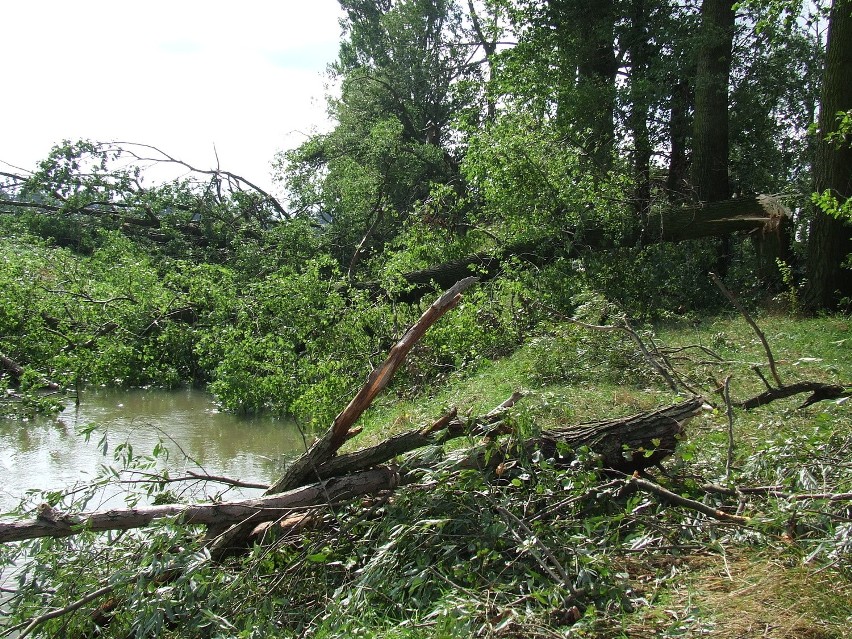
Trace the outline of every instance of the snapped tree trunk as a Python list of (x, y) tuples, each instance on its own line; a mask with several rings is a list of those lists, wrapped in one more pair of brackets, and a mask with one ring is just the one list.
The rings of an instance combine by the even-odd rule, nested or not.
[[(852, 0), (835, 0), (831, 9), (819, 120), (819, 135), (815, 168), (815, 190), (819, 193), (829, 192), (842, 205), (852, 194), (852, 148), (848, 134), (840, 143), (827, 140), (825, 136), (838, 131), (837, 113), (852, 110)], [(802, 301), (810, 310), (835, 309), (843, 298), (852, 298), (852, 273), (842, 265), (852, 250), (852, 221), (837, 219), (815, 207), (808, 237), (807, 276)]]
[[(777, 250), (783, 259), (785, 242), (781, 238), (792, 221), (790, 212), (777, 198), (767, 195), (674, 207), (649, 215), (641, 242), (646, 243), (674, 242), (710, 237), (739, 232), (760, 236), (766, 251)], [(462, 278), (475, 275), (484, 281), (501, 273), (503, 263), (510, 258), (518, 258), (537, 266), (545, 264), (557, 255), (578, 257), (589, 251), (607, 250), (623, 246), (634, 246), (639, 243), (641, 230), (616, 243), (607, 233), (593, 229), (585, 230), (579, 240), (570, 245), (560, 245), (556, 240), (532, 242), (520, 242), (495, 253), (480, 253), (425, 269), (404, 274), (402, 279), (412, 287), (407, 292), (388, 294), (395, 299), (404, 302), (416, 302), (426, 293), (449, 286)], [(356, 287), (368, 290), (377, 295), (383, 291), (377, 283), (358, 283)], [(765, 253), (764, 261), (774, 263), (774, 253)]]
[[(566, 465), (575, 459), (579, 450), (586, 448), (596, 457), (600, 468), (629, 474), (646, 469), (659, 463), (674, 452), (679, 439), (683, 434), (686, 422), (702, 412), (706, 403), (704, 399), (696, 396), (675, 405), (622, 418), (591, 422), (544, 432), (538, 437), (531, 438), (522, 443), (526, 456), (539, 452), (546, 458), (552, 458), (557, 465)], [(493, 468), (516, 455), (510, 446), (505, 446), (499, 451), (478, 450), (467, 456), (461, 463), (462, 467)]]

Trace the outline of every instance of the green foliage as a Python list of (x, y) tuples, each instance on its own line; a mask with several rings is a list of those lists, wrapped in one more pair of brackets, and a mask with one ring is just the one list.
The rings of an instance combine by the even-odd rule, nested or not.
[[(491, 127), (472, 137), (463, 167), (473, 195), (480, 203), (480, 221), (493, 226), (511, 239), (555, 238), (582, 246), (584, 230), (599, 232), (617, 238), (630, 229), (625, 223), (623, 201), (627, 182), (617, 176), (603, 180), (584, 169), (581, 148), (567, 143), (553, 124), (539, 119), (521, 107), (517, 112), (503, 117)], [(568, 229), (573, 236), (562, 237)]]

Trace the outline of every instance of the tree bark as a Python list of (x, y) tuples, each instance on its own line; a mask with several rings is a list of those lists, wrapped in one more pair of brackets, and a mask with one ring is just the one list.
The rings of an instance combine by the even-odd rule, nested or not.
[(41, 506), (35, 520), (20, 522), (0, 523), (0, 543), (4, 543), (42, 537), (65, 537), (88, 531), (125, 530), (144, 527), (157, 520), (169, 517), (176, 518), (183, 525), (203, 525), (214, 528), (237, 523), (251, 525), (276, 519), (289, 514), (295, 509), (326, 503), (344, 502), (358, 496), (393, 489), (398, 485), (398, 474), (392, 469), (381, 467), (340, 478), (336, 478), (283, 493), (247, 500), (209, 504), (151, 506), (146, 508), (112, 510), (103, 512), (85, 513), (74, 516), (57, 513), (46, 505)]
[(545, 432), (539, 437), (526, 441), (527, 452), (541, 451), (547, 458), (554, 458), (557, 464), (567, 464), (575, 459), (577, 450), (587, 447), (598, 457), (600, 468), (632, 474), (658, 464), (673, 453), (685, 427), (685, 422), (703, 412), (706, 401), (700, 397), (693, 397), (678, 404), (617, 419), (596, 421)]
[[(767, 239), (783, 234), (790, 223), (791, 213), (777, 198), (765, 194), (752, 198), (745, 198), (670, 208), (662, 212), (649, 215), (642, 242), (647, 243), (674, 242), (718, 236), (725, 233), (744, 232), (761, 235)], [(548, 242), (521, 242), (508, 246), (496, 253), (477, 253), (464, 258), (418, 271), (409, 272), (401, 277), (413, 288), (404, 293), (393, 293), (392, 298), (404, 302), (416, 302), (424, 295), (438, 288), (444, 288), (465, 277), (476, 275), (483, 281), (500, 274), (504, 261), (510, 258), (518, 258), (537, 266), (545, 265), (557, 254), (578, 257), (588, 251), (613, 249), (619, 246), (635, 246), (640, 240), (640, 230), (617, 241), (601, 231), (590, 229), (583, 232), (581, 239), (569, 247), (559, 246), (556, 240)], [(377, 283), (361, 283), (354, 286), (379, 294), (383, 291)], [(784, 245), (780, 240), (774, 243), (779, 247)]]
[(669, 202), (673, 204), (682, 202), (686, 198), (688, 169), (687, 148), (687, 140), (690, 128), (690, 109), (692, 98), (689, 83), (684, 80), (679, 80), (673, 87), (670, 102), (670, 119), (669, 124), (670, 154), (666, 186)]
[[(827, 141), (825, 136), (837, 131), (836, 113), (852, 109), (852, 2), (848, 0), (835, 0), (831, 9), (819, 121), (819, 135), (815, 168), (815, 190), (819, 193), (829, 192), (843, 204), (852, 194), (852, 141), (848, 136), (839, 144)], [(803, 294), (803, 304), (812, 311), (837, 308), (841, 299), (852, 297), (852, 273), (843, 267), (843, 262), (852, 251), (852, 221), (843, 221), (830, 216), (815, 207), (809, 233), (807, 260), (807, 278)]]
[(650, 88), (648, 76), (650, 57), (650, 47), (647, 22), (648, 10), (645, 0), (631, 0), (631, 21), (629, 50), (630, 60), (630, 93), (631, 105), (628, 120), (633, 139), (632, 161), (634, 181), (633, 207), (643, 229), (646, 225), (651, 205), (650, 166), (652, 151), (648, 124), (650, 97)]

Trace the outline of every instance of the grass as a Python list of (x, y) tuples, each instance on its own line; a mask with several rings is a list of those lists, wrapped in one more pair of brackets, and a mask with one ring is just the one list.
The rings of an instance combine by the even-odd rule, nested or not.
[[(628, 483), (583, 464), (560, 470), (547, 459), (521, 458), (496, 476), (452, 466), (427, 472), (391, 496), (337, 508), (320, 527), (254, 549), (251, 555), (218, 565), (198, 561), (187, 587), (165, 588), (140, 576), (136, 544), (126, 535), (127, 553), (116, 544), (114, 566), (90, 560), (91, 547), (113, 561), (90, 537), (76, 537), (77, 553), (53, 553), (50, 542), (33, 550), (45, 583), (66, 579), (80, 592), (88, 592), (116, 571), (138, 576), (124, 596), (149, 606), (148, 613), (125, 608), (104, 636), (127, 636), (139, 615), (155, 618), (161, 602), (182, 621), (174, 636), (364, 637), (627, 638), (654, 636), (669, 637), (842, 639), (852, 625), (852, 499), (800, 498), (803, 494), (852, 492), (852, 401), (821, 402), (800, 410), (801, 395), (750, 411), (735, 410), (733, 467), (727, 478), (728, 423), (715, 387), (730, 374), (733, 397), (744, 400), (764, 389), (751, 367), (763, 364), (767, 356), (745, 321), (733, 316), (655, 326), (655, 343), (669, 349), (670, 360), (688, 383), (717, 407), (690, 421), (676, 453), (651, 473), (654, 480), (680, 495), (750, 517), (749, 526), (726, 524), (630, 487)], [(486, 413), (519, 389), (526, 394), (506, 418), (522, 432), (635, 413), (677, 401), (625, 335), (591, 332), (573, 325), (552, 325), (509, 356), (451, 375), (431, 392), (412, 399), (386, 394), (362, 419), (363, 433), (348, 443), (350, 449), (370, 445), (398, 432), (432, 422), (451, 406), (471, 415)], [(759, 318), (776, 355), (782, 380), (852, 383), (850, 327), (846, 318), (799, 319), (769, 315)], [(167, 527), (154, 530), (157, 548), (177, 552), (194, 566), (201, 542)], [(777, 488), (767, 494), (733, 496), (705, 490), (705, 484)], [(34, 580), (33, 610), (43, 609), (42, 593)], [(68, 556), (92, 570), (78, 570)], [(88, 615), (75, 618), (86, 629)]]
[[(841, 639), (852, 625), (852, 508), (823, 501), (796, 502), (772, 497), (750, 499), (742, 505), (756, 523), (752, 530), (742, 531), (695, 520), (689, 512), (679, 512), (670, 525), (696, 527), (694, 543), (676, 542), (674, 550), (649, 550), (638, 555), (612, 549), (612, 560), (628, 578), (636, 603), (623, 609), (593, 610), (565, 636), (552, 622), (538, 618), (484, 633), (489, 636), (546, 636), (611, 637), (674, 636)], [(365, 432), (355, 443), (359, 446), (377, 442), (389, 434), (433, 420), (451, 406), (475, 415), (488, 411), (518, 389), (527, 395), (512, 412), (514, 419), (543, 428), (632, 413), (673, 402), (677, 398), (656, 379), (630, 342), (620, 337), (589, 335), (572, 326), (561, 326), (527, 344), (507, 358), (482, 363), (477, 370), (454, 377), (427, 397), (401, 401), (386, 399), (367, 417)], [(852, 492), (852, 434), (851, 401), (824, 402), (799, 410), (804, 394), (751, 411), (735, 410), (735, 456), (731, 483), (739, 485), (778, 485), (790, 492)], [(718, 410), (690, 423), (680, 456), (666, 464), (667, 482), (679, 487), (704, 482), (725, 483), (724, 460), (727, 448), (727, 425), (721, 400), (713, 391), (730, 374), (733, 399), (742, 400), (766, 390), (753, 368), (756, 364), (770, 379), (763, 347), (752, 329), (738, 315), (654, 327), (656, 344), (673, 349), (698, 345), (714, 353), (693, 348), (672, 353), (672, 363)], [(802, 380), (852, 384), (852, 322), (843, 316), (806, 319), (767, 314), (757, 318), (776, 357), (780, 378), (787, 384)], [(459, 627), (457, 637), (469, 632), (469, 626)]]

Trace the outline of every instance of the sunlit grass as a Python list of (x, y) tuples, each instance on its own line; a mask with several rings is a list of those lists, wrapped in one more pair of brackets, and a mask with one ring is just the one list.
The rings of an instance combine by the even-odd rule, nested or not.
[[(745, 505), (756, 524), (753, 533), (720, 530), (714, 542), (702, 537), (693, 547), (639, 556), (613, 554), (644, 603), (629, 611), (595, 611), (572, 629), (572, 637), (688, 636), (839, 639), (846, 636), (852, 620), (852, 584), (848, 556), (843, 556), (843, 519), (825, 515), (825, 504), (770, 498), (754, 500)], [(672, 365), (717, 409), (690, 422), (679, 454), (665, 465), (675, 485), (706, 482), (748, 486), (777, 485), (790, 492), (852, 492), (849, 401), (833, 400), (798, 409), (808, 395), (794, 396), (751, 411), (734, 409), (734, 453), (730, 479), (726, 475), (727, 425), (722, 398), (715, 391), (729, 374), (733, 399), (738, 402), (766, 390), (754, 366), (773, 384), (766, 353), (755, 333), (739, 315), (662, 325), (641, 333), (662, 348), (701, 346), (671, 354)], [(582, 335), (573, 327), (556, 327), (501, 360), (481, 362), (475, 370), (455, 372), (443, 385), (417, 397), (399, 400), (389, 395), (364, 419), (365, 433), (353, 442), (352, 448), (379, 441), (389, 434), (431, 422), (452, 406), (471, 416), (486, 413), (517, 390), (526, 394), (510, 415), (537, 429), (626, 415), (672, 403), (678, 399), (651, 371), (628, 339)], [(849, 319), (841, 317), (802, 319), (767, 314), (756, 318), (771, 346), (782, 382), (789, 384), (804, 380), (836, 384), (852, 383), (852, 336)], [(552, 619), (527, 620), (526, 630), (549, 627)], [(401, 637), (422, 636), (416, 626), (397, 630)], [(461, 626), (454, 635), (450, 627), (444, 636), (465, 636)]]

